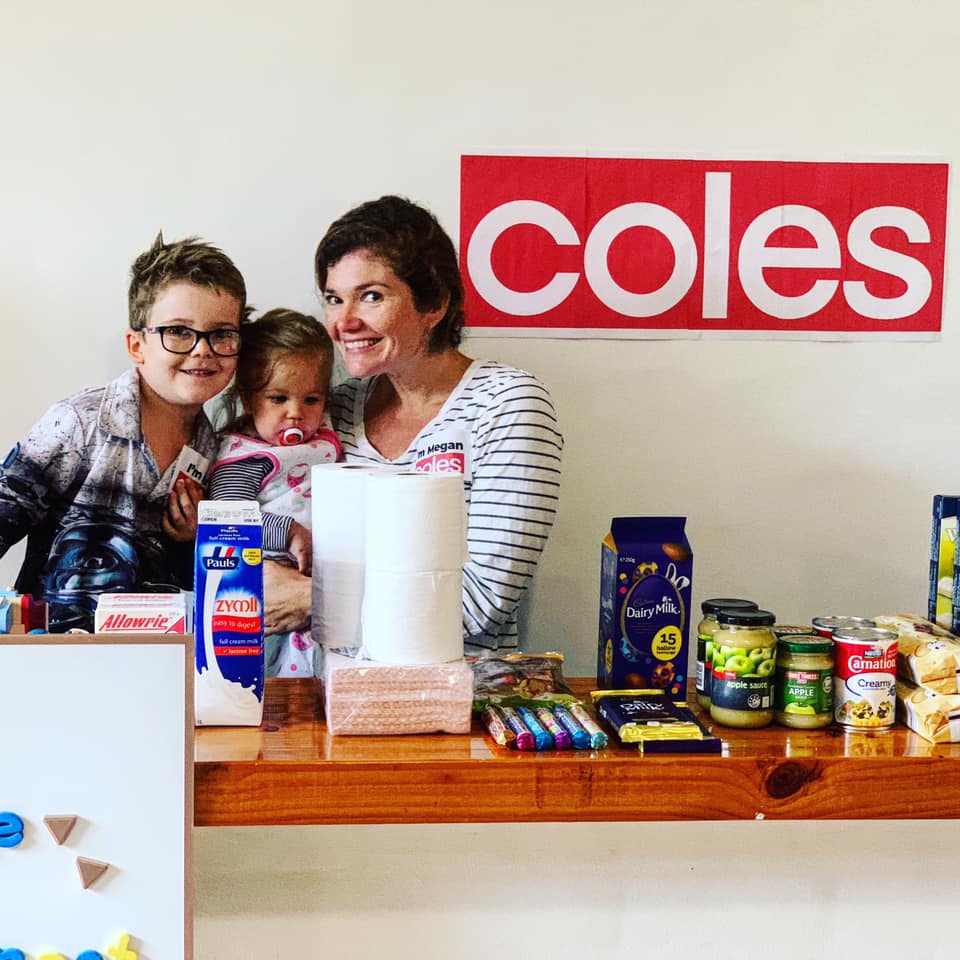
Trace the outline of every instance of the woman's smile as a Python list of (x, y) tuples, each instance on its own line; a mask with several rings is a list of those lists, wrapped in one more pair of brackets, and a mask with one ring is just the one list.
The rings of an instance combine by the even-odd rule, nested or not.
[(442, 316), (442, 311), (421, 312), (416, 306), (411, 289), (388, 264), (364, 249), (346, 255), (329, 267), (323, 293), (325, 304), (324, 322), (332, 340), (340, 347), (350, 376), (367, 377), (378, 374), (397, 375), (427, 355), (430, 332)]

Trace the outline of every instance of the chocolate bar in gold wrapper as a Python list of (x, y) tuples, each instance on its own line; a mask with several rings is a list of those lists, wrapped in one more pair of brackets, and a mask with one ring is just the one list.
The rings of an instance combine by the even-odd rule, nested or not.
[(644, 752), (721, 752), (721, 741), (710, 734), (684, 704), (674, 702), (661, 691), (647, 690), (626, 691), (595, 691), (591, 693), (597, 714), (617, 735), (624, 744), (638, 743)]

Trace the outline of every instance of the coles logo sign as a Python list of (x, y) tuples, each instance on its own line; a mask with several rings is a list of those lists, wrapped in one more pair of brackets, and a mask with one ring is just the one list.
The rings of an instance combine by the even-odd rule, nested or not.
[(745, 331), (933, 334), (941, 327), (948, 166), (940, 163), (840, 163), (465, 156), (461, 160), (461, 252), (470, 328), (522, 328), (554, 336), (627, 336), (643, 330)]

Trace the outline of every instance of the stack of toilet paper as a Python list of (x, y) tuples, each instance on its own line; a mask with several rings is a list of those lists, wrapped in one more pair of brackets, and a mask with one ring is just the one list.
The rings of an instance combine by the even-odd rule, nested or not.
[(462, 593), (463, 566), (467, 556), (465, 499), (462, 476), (402, 472), (390, 469), (337, 464), (312, 468), (313, 530), (313, 635), (327, 653), (324, 674), (328, 728), (335, 733), (403, 733), (435, 731), (462, 732), (469, 729), (473, 678), (463, 662)]

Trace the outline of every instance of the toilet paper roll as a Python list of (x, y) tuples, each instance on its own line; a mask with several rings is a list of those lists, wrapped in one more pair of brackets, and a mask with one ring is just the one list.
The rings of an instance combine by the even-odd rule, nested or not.
[(370, 659), (391, 664), (415, 665), (446, 662), (463, 656), (462, 598), (462, 574), (458, 571), (443, 571), (431, 573), (399, 573), (380, 571), (368, 575), (362, 609), (364, 653)]
[(460, 475), (436, 475), (421, 473), (405, 473), (393, 475), (370, 475), (368, 482), (366, 505), (366, 563), (368, 575), (373, 571), (421, 573), (426, 571), (461, 571), (466, 559), (466, 512), (463, 481)]
[(361, 612), (365, 575), (365, 524), (367, 479), (371, 474), (381, 472), (381, 468), (339, 463), (313, 466), (311, 473), (312, 526), (312, 626), (314, 638), (325, 647), (358, 648), (361, 644)]

